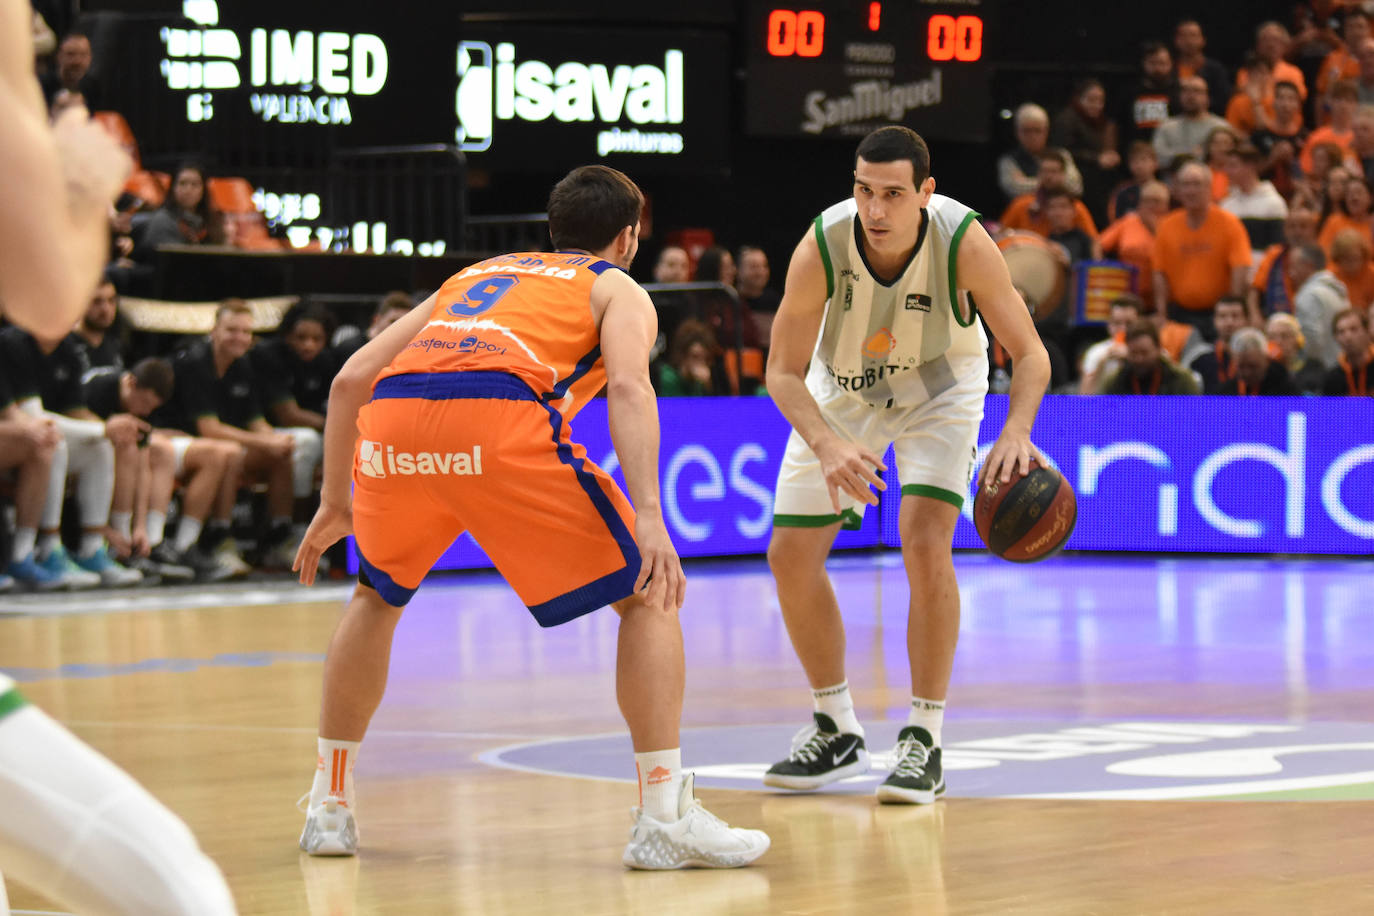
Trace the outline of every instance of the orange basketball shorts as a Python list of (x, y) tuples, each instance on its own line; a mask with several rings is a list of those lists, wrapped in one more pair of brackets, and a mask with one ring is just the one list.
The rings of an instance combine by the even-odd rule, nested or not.
[(354, 466), (353, 522), (360, 559), (360, 578), (392, 606), (405, 606), (435, 562), (459, 535), (468, 530), (542, 626), (555, 626), (631, 595), (642, 563), (633, 535), (635, 512), (614, 481), (571, 442), (568, 424), (553, 406), (538, 398), (524, 382), (504, 372), (470, 372), (395, 375), (378, 381), (372, 401), (361, 410)]

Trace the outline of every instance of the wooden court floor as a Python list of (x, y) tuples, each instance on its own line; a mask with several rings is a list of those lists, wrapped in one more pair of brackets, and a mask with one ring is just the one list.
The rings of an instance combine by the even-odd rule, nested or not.
[[(442, 578), (424, 587), (399, 627), (389, 691), (357, 764), (362, 855), (352, 860), (312, 860), (297, 853), (298, 797), (310, 787), (322, 656), (344, 587), (308, 592), (281, 581), (213, 592), (167, 592), (0, 601), (0, 668), (14, 674), (27, 696), (138, 778), (185, 819), (228, 877), (243, 914), (837, 914), (887, 912), (946, 914), (1374, 913), (1374, 800), (1374, 701), (1374, 619), (1360, 565), (1064, 557), (1027, 569), (961, 555), (964, 629), (945, 732), (947, 745), (967, 744), (960, 769), (948, 769), (949, 798), (931, 807), (878, 806), (868, 785), (832, 793), (783, 796), (741, 776), (786, 753), (788, 735), (807, 720), (808, 698), (761, 562), (689, 565), (684, 763), (707, 762), (698, 795), (727, 821), (770, 831), (774, 847), (754, 868), (716, 872), (631, 873), (619, 864), (635, 793), (613, 694), (615, 618), (605, 611), (553, 631), (540, 630), (501, 582), (485, 575)], [(842, 558), (832, 571), (849, 625), (848, 661), (862, 719), (888, 742), (905, 714), (905, 582), (890, 554)], [(1176, 791), (1149, 761), (1199, 749), (1206, 760), (1279, 760), (1282, 768)], [(1157, 736), (1117, 770), (1156, 773), (1135, 798), (1092, 767), (1125, 727)], [(1269, 752), (1189, 743), (1188, 727), (1224, 731), (1233, 722), (1288, 731), (1254, 738)], [(15, 913), (62, 913), (60, 906), (11, 882)], [(1334, 770), (1312, 770), (1316, 745), (1342, 757)]]

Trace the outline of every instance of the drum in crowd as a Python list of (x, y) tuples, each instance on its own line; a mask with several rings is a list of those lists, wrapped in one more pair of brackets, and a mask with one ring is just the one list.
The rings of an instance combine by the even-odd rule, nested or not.
[(1028, 296), (1036, 322), (1040, 323), (1055, 315), (1063, 305), (1068, 284), (1069, 272), (1062, 254), (1055, 245), (1036, 233), (1013, 230), (1002, 236), (997, 242), (1009, 269), (1013, 285)]

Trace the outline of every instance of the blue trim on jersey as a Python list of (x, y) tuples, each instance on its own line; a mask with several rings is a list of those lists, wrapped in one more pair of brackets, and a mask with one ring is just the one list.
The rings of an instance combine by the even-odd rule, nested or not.
[(588, 373), (601, 357), (599, 344), (579, 360), (571, 374), (557, 384), (552, 392), (544, 397), (549, 400), (562, 398), (573, 384)]
[(562, 441), (563, 416), (550, 404), (545, 403), (558, 459), (573, 469), (579, 482), (619, 546), (625, 561), (624, 567), (543, 603), (528, 608), (541, 627), (552, 627), (569, 621), (632, 595), (642, 562), (637, 545), (609, 498), (601, 488), (595, 475), (586, 470), (585, 459), (575, 457), (570, 443)]
[(397, 585), (391, 577), (368, 561), (359, 547), (358, 552), (360, 575), (360, 583), (372, 588), (392, 607), (405, 607), (419, 588), (407, 588)]
[(408, 373), (385, 377), (377, 382), (373, 394), (373, 399), (412, 398), (431, 400), (447, 400), (460, 398), (518, 400), (538, 400), (533, 390), (514, 374), (496, 371), (461, 371), (460, 372)]
[(587, 265), (587, 269), (598, 275), (603, 274), (606, 270), (615, 269), (620, 269), (617, 265), (603, 260), (599, 260), (592, 264)]

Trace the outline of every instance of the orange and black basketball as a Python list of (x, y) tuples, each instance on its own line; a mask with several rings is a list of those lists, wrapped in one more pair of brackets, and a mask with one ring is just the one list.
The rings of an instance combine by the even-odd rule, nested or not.
[(1076, 497), (1070, 485), (1056, 469), (1042, 465), (1032, 457), (1030, 473), (1023, 476), (1014, 470), (1012, 480), (1006, 483), (988, 476), (977, 490), (973, 507), (973, 519), (979, 535), (991, 552), (1009, 561), (1024, 563), (1039, 561), (1057, 552), (1069, 538), (1076, 521)]

